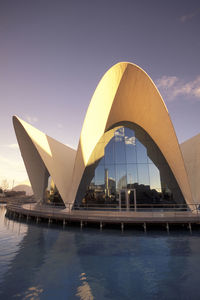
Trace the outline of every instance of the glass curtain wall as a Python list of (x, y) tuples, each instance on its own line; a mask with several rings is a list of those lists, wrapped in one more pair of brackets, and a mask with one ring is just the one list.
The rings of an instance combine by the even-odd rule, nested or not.
[(45, 199), (47, 204), (53, 204), (57, 206), (64, 206), (64, 203), (62, 199), (54, 182), (51, 176), (48, 177), (48, 182), (47, 187), (45, 191)]
[[(113, 207), (133, 207), (137, 204), (147, 205), (158, 204), (185, 204), (185, 201), (174, 176), (164, 157), (159, 149), (148, 134), (142, 128), (135, 124), (131, 124), (131, 128), (125, 127), (121, 127), (116, 130), (113, 137), (104, 149), (104, 156), (99, 162), (94, 172), (94, 176), (90, 183), (86, 188), (85, 194), (82, 198), (78, 205), (84, 206)], [(128, 204), (126, 203), (128, 196)]]

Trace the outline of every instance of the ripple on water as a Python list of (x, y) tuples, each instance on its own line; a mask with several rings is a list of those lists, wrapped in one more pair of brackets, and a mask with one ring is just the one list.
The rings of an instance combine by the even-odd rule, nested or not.
[(118, 230), (105, 229), (101, 231), (91, 228), (85, 228), (81, 231), (74, 227), (68, 227), (64, 230), (60, 227), (20, 223), (4, 218), (5, 207), (0, 207), (0, 235), (1, 239), (0, 248), (0, 299), (85, 299), (110, 299), (195, 299), (199, 299), (200, 289), (199, 278), (200, 254), (200, 235), (198, 230), (192, 233), (181, 231), (172, 231), (168, 234), (164, 231), (154, 231), (145, 233), (134, 230), (125, 230), (123, 234)]

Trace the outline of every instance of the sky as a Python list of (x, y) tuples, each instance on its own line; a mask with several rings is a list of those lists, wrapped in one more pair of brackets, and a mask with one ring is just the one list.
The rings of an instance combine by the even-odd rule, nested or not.
[(76, 149), (87, 108), (97, 85), (104, 73), (114, 64), (121, 61), (128, 61), (136, 64), (145, 70), (156, 84), (168, 108), (178, 139), (180, 143), (200, 132), (200, 0), (195, 0), (65, 0), (0, 0), (0, 173), (0, 184), (3, 179), (8, 179), (10, 183), (14, 180), (15, 184), (26, 180), (27, 176), (16, 140), (12, 123), (12, 116), (16, 115), (57, 140)]

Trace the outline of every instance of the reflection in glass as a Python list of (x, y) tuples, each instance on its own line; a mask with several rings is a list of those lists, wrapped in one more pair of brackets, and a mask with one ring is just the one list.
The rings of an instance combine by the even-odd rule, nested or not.
[(53, 203), (59, 206), (64, 206), (64, 203), (56, 186), (51, 176), (49, 176), (48, 179), (47, 186), (45, 192), (45, 201), (47, 204), (51, 204)]
[[(116, 130), (112, 139), (105, 146), (105, 141), (100, 144), (104, 149), (104, 157), (94, 165), (93, 170), (95, 175), (91, 182), (88, 186), (82, 203), (101, 205), (110, 205), (113, 207), (119, 207), (119, 201), (121, 201), (121, 207), (125, 207), (125, 198), (129, 197), (129, 204), (133, 205), (134, 193), (136, 193), (136, 199), (138, 204), (159, 204), (185, 203), (183, 196), (174, 176), (166, 160), (157, 146), (151, 138), (142, 128), (135, 124), (129, 124), (131, 128), (125, 127), (121, 127)], [(82, 186), (83, 190), (86, 186)]]
[(157, 190), (161, 189), (160, 174), (160, 173), (157, 167), (153, 164), (149, 164), (149, 171), (150, 183), (150, 187), (151, 189), (155, 189)]
[(135, 163), (137, 162), (136, 151), (136, 139), (134, 133), (134, 131), (129, 129), (130, 128), (125, 128), (125, 142), (126, 156), (126, 160), (127, 164), (131, 163)]
[(105, 193), (107, 197), (114, 197), (116, 193), (116, 182), (115, 169), (115, 165), (105, 165)]
[(114, 164), (115, 162), (115, 154), (114, 145), (115, 147), (114, 139), (111, 139), (111, 140), (107, 145), (105, 149), (105, 164)]
[(147, 163), (147, 150), (145, 146), (138, 140), (137, 140), (136, 144), (137, 160), (138, 163)]
[(148, 164), (138, 164), (138, 180), (139, 184), (150, 185), (149, 176)]
[(102, 187), (104, 186), (105, 178), (105, 171), (104, 166), (101, 165), (97, 167), (95, 171), (95, 185), (102, 185)]
[(104, 167), (105, 161), (105, 156), (104, 156), (100, 159), (99, 164), (99, 165), (103, 165)]
[(134, 183), (138, 183), (138, 175), (137, 164), (127, 164), (127, 183), (128, 187), (132, 187), (133, 189), (133, 185)]
[(108, 164), (109, 165), (105, 165), (105, 171), (106, 169), (108, 173), (108, 177), (111, 181), (112, 179), (115, 183), (116, 179), (115, 170), (115, 166), (113, 163), (112, 165)]
[(126, 189), (127, 185), (126, 173), (127, 173), (126, 169), (126, 165), (124, 164), (118, 164), (120, 165), (116, 165), (116, 186), (118, 190)]
[(125, 164), (126, 162), (125, 150), (124, 135), (124, 130), (120, 130), (125, 128), (119, 128), (115, 133), (115, 163), (118, 164)]

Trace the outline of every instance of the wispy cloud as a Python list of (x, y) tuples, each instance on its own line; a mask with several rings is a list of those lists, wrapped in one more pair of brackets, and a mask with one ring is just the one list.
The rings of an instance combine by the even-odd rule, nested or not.
[(37, 122), (38, 122), (38, 118), (34, 116), (32, 116), (26, 115), (26, 118), (29, 123), (33, 124)]
[(162, 76), (161, 78), (157, 80), (157, 86), (163, 88), (169, 88), (173, 86), (178, 80), (179, 79), (175, 76)]
[(19, 167), (19, 168), (23, 167), (24, 169), (23, 163), (21, 162), (17, 162), (9, 159), (1, 155), (0, 156), (0, 163), (4, 163), (10, 166), (16, 168), (14, 167)]
[(181, 16), (180, 18), (180, 22), (184, 23), (189, 20), (195, 17), (199, 12), (200, 11), (196, 11), (196, 12), (189, 13)]
[(195, 99), (199, 101), (200, 101), (200, 76), (197, 76), (193, 81), (185, 82), (179, 78), (175, 76), (163, 76), (155, 82), (157, 86), (161, 92), (161, 93), (165, 98), (167, 100), (171, 101), (177, 99), (175, 98), (179, 96), (183, 96), (189, 99)]
[(14, 159), (10, 159), (7, 157), (3, 155), (0, 155), (0, 171), (1, 169), (0, 176), (0, 184), (2, 179), (7, 179), (12, 181), (14, 179), (19, 182), (25, 180), (26, 177), (27, 179), (27, 174), (22, 160)]
[(136, 144), (136, 142), (135, 137), (131, 137), (125, 136), (125, 144), (130, 145), (131, 145), (135, 146)]

